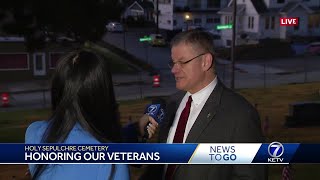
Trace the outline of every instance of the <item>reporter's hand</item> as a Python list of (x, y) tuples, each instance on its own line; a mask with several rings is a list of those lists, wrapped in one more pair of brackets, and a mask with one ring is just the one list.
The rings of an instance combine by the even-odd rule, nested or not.
[(154, 120), (154, 118), (150, 116), (145, 114), (146, 115), (144, 115), (140, 118), (139, 123), (140, 134), (143, 136), (145, 133), (145, 128), (147, 125), (147, 129), (149, 137), (148, 137), (149, 139), (153, 137), (154, 133), (155, 134), (158, 127), (158, 123)]

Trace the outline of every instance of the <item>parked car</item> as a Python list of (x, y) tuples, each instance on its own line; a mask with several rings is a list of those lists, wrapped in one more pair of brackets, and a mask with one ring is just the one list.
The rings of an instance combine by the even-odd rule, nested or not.
[(199, 25), (190, 25), (192, 26), (188, 26), (188, 30), (203, 30), (201, 31), (206, 30), (204, 28)]
[(166, 41), (165, 40), (161, 34), (150, 34), (150, 39), (152, 39), (148, 42), (153, 46), (164, 46), (166, 45)]
[(65, 36), (58, 36), (56, 39), (57, 42), (75, 42), (75, 39)]
[(124, 30), (124, 28), (122, 24), (118, 22), (109, 22), (106, 26), (107, 31), (112, 32), (123, 32)]
[(183, 26), (182, 31), (191, 30), (203, 30), (205, 29), (198, 25), (189, 25), (184, 27)]
[(220, 30), (208, 29), (204, 30), (204, 31), (209, 33), (215, 36), (221, 36), (221, 34)]
[(310, 54), (315, 55), (320, 55), (320, 42), (312, 42), (314, 43), (310, 43), (307, 48), (307, 52)]

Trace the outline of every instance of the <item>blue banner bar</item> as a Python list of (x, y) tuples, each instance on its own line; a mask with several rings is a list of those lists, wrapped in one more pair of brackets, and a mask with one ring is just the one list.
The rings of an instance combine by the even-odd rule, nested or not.
[(320, 163), (320, 144), (300, 144), (300, 145), (296, 152), (291, 161), (293, 163)]
[(243, 164), (277, 164), (300, 163), (320, 163), (320, 144), (281, 143), (276, 142), (270, 143), (238, 143), (234, 144), (230, 143), (215, 144), (211, 143), (191, 144), (158, 144), (154, 143), (150, 144), (129, 143), (117, 144), (110, 143), (108, 144), (23, 144), (9, 144), (0, 144), (0, 164), (18, 164), (41, 163), (45, 164), (80, 163), (113, 163), (136, 164), (145, 164), (149, 163), (156, 164)]
[(187, 163), (195, 150), (198, 144), (119, 144), (43, 144), (0, 144), (0, 163), (4, 164), (8, 163), (83, 163), (141, 163)]

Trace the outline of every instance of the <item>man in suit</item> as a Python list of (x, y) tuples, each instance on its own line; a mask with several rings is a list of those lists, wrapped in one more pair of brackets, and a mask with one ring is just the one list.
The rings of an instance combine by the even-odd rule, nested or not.
[[(218, 78), (215, 71), (213, 41), (210, 35), (204, 31), (191, 30), (179, 34), (172, 40), (171, 47), (171, 54), (172, 60), (168, 63), (176, 81), (176, 88), (181, 90), (168, 99), (166, 107), (166, 117), (160, 127), (159, 138), (159, 142), (168, 143), (256, 143), (265, 141), (263, 137), (258, 113), (253, 106), (242, 97), (224, 86)], [(151, 165), (146, 168), (145, 172), (140, 179), (169, 179), (180, 180), (207, 179), (224, 180), (249, 179), (263, 180), (267, 179), (267, 171), (266, 166), (262, 165)], [(150, 124), (148, 129), (151, 138), (157, 125), (153, 119), (149, 118)], [(149, 122), (144, 118), (140, 122), (141, 127), (144, 127)]]

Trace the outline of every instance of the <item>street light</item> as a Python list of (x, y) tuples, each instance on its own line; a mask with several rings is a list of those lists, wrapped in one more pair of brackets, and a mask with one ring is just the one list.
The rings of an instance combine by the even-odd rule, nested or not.
[(188, 31), (188, 24), (190, 17), (189, 13), (188, 15), (187, 13), (184, 18), (185, 18), (186, 24), (186, 31)]
[(126, 33), (124, 29), (123, 34), (123, 48), (125, 52), (126, 50), (126, 37), (125, 33)]

